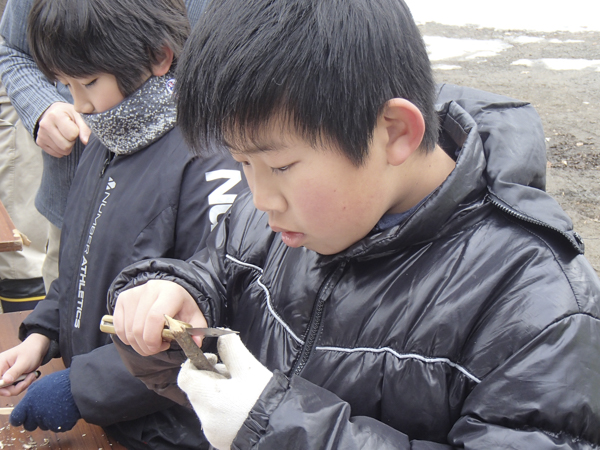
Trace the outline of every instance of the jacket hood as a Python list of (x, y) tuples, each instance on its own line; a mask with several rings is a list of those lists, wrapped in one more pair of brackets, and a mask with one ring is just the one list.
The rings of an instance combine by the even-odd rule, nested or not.
[[(477, 131), (483, 144), (486, 161), (485, 174), (489, 192), (496, 205), (507, 207), (524, 216), (524, 220), (551, 228), (562, 234), (579, 253), (583, 253), (583, 244), (579, 235), (573, 231), (572, 221), (555, 200), (545, 192), (546, 172), (547, 165), (545, 138), (540, 118), (531, 104), (501, 96), (473, 89), (450, 85), (445, 85), (440, 88), (438, 99), (442, 109), (450, 103), (460, 106), (477, 124)], [(450, 101), (451, 97), (460, 100)]]
[(531, 104), (478, 90), (451, 85), (442, 85), (439, 90), (437, 109), (440, 116), (441, 131), (439, 143), (456, 162), (456, 168), (448, 177), (404, 223), (381, 232), (368, 236), (338, 255), (324, 257), (324, 262), (344, 258), (371, 258), (434, 239), (456, 218), (464, 216), (468, 210), (484, 201), (488, 201), (504, 212), (520, 220), (552, 230), (560, 234), (579, 253), (583, 253), (583, 243), (577, 233), (573, 231), (572, 221), (553, 198), (545, 192), (546, 166), (546, 151), (544, 134), (539, 116)]

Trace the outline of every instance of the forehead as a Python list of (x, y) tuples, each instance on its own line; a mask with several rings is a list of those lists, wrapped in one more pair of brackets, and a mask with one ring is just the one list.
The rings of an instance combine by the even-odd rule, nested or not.
[(302, 133), (289, 121), (284, 121), (277, 118), (255, 128), (240, 128), (233, 130), (224, 130), (222, 141), (224, 145), (228, 147), (233, 154), (254, 154), (264, 152), (275, 152), (301, 148), (310, 148), (314, 150), (327, 150), (331, 151), (337, 148), (332, 142), (319, 134), (316, 136), (307, 136), (308, 133)]

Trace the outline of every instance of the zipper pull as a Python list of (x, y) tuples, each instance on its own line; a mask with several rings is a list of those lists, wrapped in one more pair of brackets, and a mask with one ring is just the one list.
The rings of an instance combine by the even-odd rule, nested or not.
[(103, 165), (102, 169), (100, 173), (100, 178), (102, 178), (103, 177), (108, 166), (112, 160), (114, 158), (115, 154), (109, 150), (107, 150), (107, 155)]

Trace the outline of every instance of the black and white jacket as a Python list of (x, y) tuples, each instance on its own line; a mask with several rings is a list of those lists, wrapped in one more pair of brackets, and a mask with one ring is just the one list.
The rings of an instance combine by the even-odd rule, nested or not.
[(106, 425), (137, 418), (174, 405), (146, 388), (125, 369), (109, 335), (99, 331), (100, 318), (107, 313), (106, 298), (110, 284), (123, 268), (139, 260), (161, 257), (186, 259), (201, 247), (211, 230), (236, 197), (246, 186), (239, 166), (227, 152), (201, 159), (191, 154), (175, 124), (175, 107), (171, 97), (173, 80), (169, 76), (151, 79), (135, 93), (113, 109), (95, 116), (84, 116), (94, 132), (83, 155), (71, 188), (61, 238), (59, 277), (52, 285), (46, 297), (24, 321), (20, 330), (21, 339), (34, 332), (48, 335), (54, 342), (48, 357), (60, 356), (70, 371), (72, 393), (83, 418), (92, 423)]

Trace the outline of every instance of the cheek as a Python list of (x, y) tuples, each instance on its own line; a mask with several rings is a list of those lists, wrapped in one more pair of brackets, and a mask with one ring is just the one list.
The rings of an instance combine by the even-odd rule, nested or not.
[(301, 215), (305, 224), (310, 224), (313, 229), (331, 230), (340, 226), (340, 221), (346, 221), (348, 217), (350, 206), (344, 197), (335, 189), (327, 187), (312, 188), (308, 187), (297, 190), (294, 199), (296, 211)]
[(112, 89), (111, 94), (104, 96), (100, 96), (99, 101), (102, 105), (102, 107), (105, 111), (113, 108), (119, 104), (124, 100), (124, 96), (120, 92), (118, 89)]

